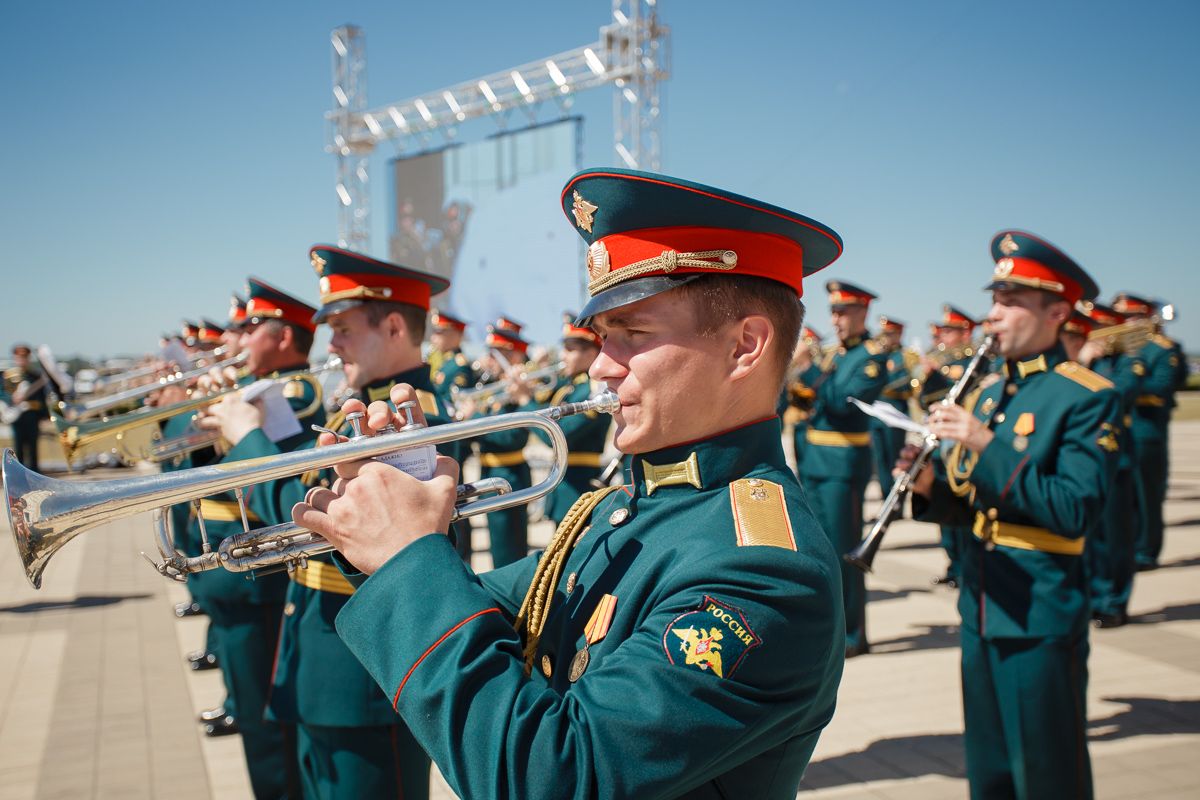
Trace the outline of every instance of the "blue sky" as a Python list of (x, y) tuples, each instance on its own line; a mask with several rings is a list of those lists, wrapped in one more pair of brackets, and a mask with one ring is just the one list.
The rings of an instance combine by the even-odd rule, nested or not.
[[(672, 78), (666, 83), (665, 172), (745, 193), (812, 216), (843, 234), (846, 255), (807, 286), (811, 322), (829, 331), (820, 285), (835, 277), (864, 285), (883, 296), (876, 309), (922, 329), (947, 300), (979, 314), (985, 311), (990, 237), (1004, 227), (1026, 228), (1060, 245), (1096, 277), (1106, 298), (1123, 288), (1171, 298), (1182, 314), (1168, 332), (1194, 348), (1200, 341), (1200, 291), (1194, 240), (1200, 229), (1200, 5), (1193, 2), (957, 2), (731, 3), (661, 0), (661, 18), (672, 27)], [(325, 153), (324, 113), (331, 105), (329, 31), (349, 21), (366, 31), (370, 102), (382, 104), (589, 43), (609, 17), (607, 0), (509, 3), (112, 2), (5, 4), (0, 14), (7, 32), (0, 229), (4, 244), (3, 339), (49, 343), (59, 355), (148, 351), (181, 317), (224, 316), (228, 296), (251, 273), (314, 300), (317, 290), (306, 257), (308, 245), (337, 237), (333, 157)], [(585, 162), (611, 164), (611, 93), (600, 90), (579, 97), (572, 111), (586, 116)], [(385, 151), (374, 159), (374, 254), (386, 252)], [(462, 131), (464, 138), (494, 131), (487, 122)]]

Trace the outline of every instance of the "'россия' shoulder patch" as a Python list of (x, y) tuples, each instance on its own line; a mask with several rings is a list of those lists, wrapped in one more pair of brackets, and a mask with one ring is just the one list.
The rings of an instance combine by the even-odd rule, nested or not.
[(706, 594), (698, 607), (674, 618), (668, 625), (663, 636), (663, 647), (669, 663), (704, 672), (711, 672), (720, 678), (730, 678), (751, 650), (763, 644), (760, 638), (752, 629), (742, 610)]

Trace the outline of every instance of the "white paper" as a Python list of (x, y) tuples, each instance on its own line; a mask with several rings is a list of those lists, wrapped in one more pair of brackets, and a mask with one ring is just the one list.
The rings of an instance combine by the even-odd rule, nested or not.
[(929, 435), (929, 429), (909, 417), (888, 404), (881, 401), (868, 405), (853, 397), (849, 399), (866, 414), (880, 420), (890, 427), (901, 429), (918, 434), (923, 437)]
[(265, 435), (274, 443), (302, 432), (302, 427), (288, 400), (283, 394), (283, 382), (276, 380), (262, 380), (254, 383), (242, 390), (242, 397), (247, 402), (258, 402), (263, 411), (264, 417), (262, 428)]

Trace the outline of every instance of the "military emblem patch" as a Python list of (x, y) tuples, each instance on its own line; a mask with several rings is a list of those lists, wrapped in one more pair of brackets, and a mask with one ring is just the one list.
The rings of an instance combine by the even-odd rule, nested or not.
[(1118, 433), (1118, 429), (1110, 423), (1106, 422), (1101, 424), (1101, 430), (1100, 435), (1097, 439), (1097, 443), (1100, 447), (1109, 452), (1116, 452), (1119, 450)]
[(678, 616), (669, 623), (663, 635), (663, 649), (670, 663), (705, 672), (711, 672), (720, 678), (730, 678), (750, 651), (763, 643), (754, 632), (742, 611), (726, 603), (706, 595), (697, 608)]
[(590, 233), (593, 229), (594, 213), (598, 210), (598, 206), (587, 201), (577, 191), (573, 192), (573, 202), (572, 213), (576, 221), (577, 226), (585, 231)]

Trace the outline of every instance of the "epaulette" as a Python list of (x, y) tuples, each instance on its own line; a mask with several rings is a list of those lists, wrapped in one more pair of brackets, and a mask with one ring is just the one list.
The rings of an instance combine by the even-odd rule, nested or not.
[(873, 356), (878, 355), (884, 352), (882, 345), (873, 339), (869, 339), (864, 342), (864, 347), (868, 354)]
[(437, 402), (435, 395), (425, 390), (417, 389), (415, 393), (421, 409), (427, 416), (441, 416), (442, 412)]
[(310, 385), (312, 392), (312, 399), (306, 407), (295, 410), (296, 419), (303, 419), (315, 413), (323, 404), (321, 383), (313, 376), (309, 374), (300, 374), (291, 377), (283, 386), (283, 396), (288, 399), (303, 399), (306, 393), (305, 384)]
[(730, 483), (730, 499), (738, 546), (772, 546), (794, 551), (797, 549), (793, 530), (787, 508), (782, 485), (758, 478), (745, 478)]
[(1174, 348), (1175, 342), (1161, 333), (1157, 333), (1152, 336), (1151, 341), (1163, 348), (1168, 350)]
[(1055, 367), (1055, 372), (1077, 383), (1094, 392), (1113, 387), (1113, 383), (1102, 376), (1075, 362), (1062, 362)]

